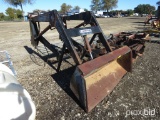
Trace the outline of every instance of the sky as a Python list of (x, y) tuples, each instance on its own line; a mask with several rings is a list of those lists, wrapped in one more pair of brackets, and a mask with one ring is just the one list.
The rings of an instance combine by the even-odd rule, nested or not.
[[(91, 0), (34, 0), (35, 2), (31, 5), (28, 4), (23, 6), (23, 8), (25, 12), (26, 15), (28, 13), (26, 12), (31, 12), (36, 9), (45, 10), (51, 10), (55, 9), (60, 10), (60, 6), (64, 3), (66, 3), (68, 5), (74, 6), (73, 7), (78, 5), (81, 8), (88, 8), (86, 9), (90, 10)], [(156, 2), (159, 0), (118, 0), (118, 4), (117, 5), (118, 7), (112, 10), (121, 10), (134, 9), (137, 5), (142, 4), (149, 4), (156, 7), (157, 10), (157, 7)], [(0, 0), (0, 12), (6, 13), (5, 12), (5, 10), (9, 7), (13, 7), (3, 2), (3, 0)], [(17, 8), (18, 9), (20, 9), (19, 5)]]

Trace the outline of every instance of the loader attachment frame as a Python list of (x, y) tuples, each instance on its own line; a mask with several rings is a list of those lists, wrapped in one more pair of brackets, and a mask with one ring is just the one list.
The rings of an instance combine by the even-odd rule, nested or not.
[[(133, 56), (132, 55), (133, 51), (136, 51), (135, 57), (144, 47), (144, 39), (147, 35), (138, 36), (138, 34), (120, 33), (109, 38), (105, 36), (96, 19), (93, 13), (90, 11), (74, 15), (68, 16), (60, 16), (56, 10), (55, 10), (41, 14), (30, 14), (28, 15), (30, 26), (31, 40), (31, 44), (36, 48), (40, 42), (46, 46), (49, 50), (56, 54), (58, 63), (57, 72), (61, 71), (60, 70), (61, 64), (64, 58), (64, 55), (69, 53), (71, 57), (74, 61), (76, 65), (76, 68), (72, 76), (70, 83), (70, 87), (73, 92), (83, 106), (85, 111), (88, 112), (90, 111), (113, 90), (120, 80), (127, 72), (131, 72)], [(59, 34), (59, 38), (63, 46), (59, 49), (49, 42), (44, 38), (43, 34), (49, 30), (56, 30)], [(81, 23), (69, 29), (67, 22), (72, 20), (81, 20)], [(48, 22), (49, 24), (44, 30), (40, 31), (40, 22)], [(78, 40), (74, 38), (79, 36), (82, 38), (80, 43)], [(92, 36), (89, 38), (88, 36)]]
[[(46, 12), (47, 13), (37, 15), (31, 14), (28, 15), (29, 20), (30, 24), (31, 37), (31, 41), (32, 45), (36, 47), (38, 44), (38, 42), (40, 42), (50, 49), (53, 53), (55, 53), (58, 57), (59, 62), (59, 66), (61, 65), (62, 59), (59, 59), (60, 58), (62, 58), (66, 48), (68, 50), (74, 60), (77, 65), (82, 64), (82, 57), (79, 56), (75, 48), (76, 47), (83, 46), (74, 40), (73, 41), (72, 37), (83, 36), (86, 41), (88, 33), (89, 34), (93, 34), (93, 36), (89, 44), (91, 44), (89, 45), (87, 45), (89, 43), (85, 43), (86, 45), (87, 47), (91, 46), (92, 42), (95, 40), (96, 36), (100, 38), (101, 42), (108, 53), (112, 51), (99, 25), (92, 12), (87, 12), (76, 15), (71, 16), (61, 17), (56, 10), (52, 10), (54, 11)], [(63, 49), (64, 51), (61, 51), (61, 53), (50, 44), (43, 36), (43, 34), (52, 28), (56, 28), (60, 36), (60, 39), (64, 42)], [(84, 22), (78, 25), (73, 28), (67, 29), (67, 20), (83, 20)], [(44, 30), (40, 32), (39, 25), (40, 22), (49, 22), (49, 24)], [(90, 27), (85, 27), (83, 28), (82, 26), (88, 25), (89, 24), (92, 26)], [(87, 48), (86, 47), (85, 51), (88, 51), (89, 48)], [(60, 66), (57, 70), (58, 72), (60, 68)]]

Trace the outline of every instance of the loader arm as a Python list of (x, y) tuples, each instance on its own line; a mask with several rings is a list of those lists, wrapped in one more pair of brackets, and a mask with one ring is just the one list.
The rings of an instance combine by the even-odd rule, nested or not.
[[(122, 78), (127, 72), (131, 72), (132, 68), (132, 51), (130, 45), (136, 46), (137, 41), (137, 37), (128, 34), (126, 38), (124, 34), (119, 34), (112, 39), (107, 39), (102, 30), (95, 17), (93, 13), (90, 11), (74, 15), (68, 16), (60, 16), (56, 10), (37, 15), (31, 14), (28, 15), (29, 19), (31, 36), (31, 42), (33, 46), (37, 47), (39, 42), (40, 42), (57, 55), (58, 65), (57, 71), (61, 70), (60, 69), (61, 63), (63, 60), (63, 56), (67, 53), (69, 53), (76, 64), (76, 68), (72, 76), (70, 83), (70, 87), (73, 92), (83, 106), (85, 111), (87, 112), (91, 111), (94, 107), (108, 95), (109, 95)], [(49, 30), (56, 30), (59, 34), (62, 45), (62, 47), (60, 51), (57, 49), (42, 36)], [(71, 28), (68, 28), (68, 22), (73, 20), (79, 20), (83, 22)], [(48, 22), (49, 24), (44, 30), (40, 31), (40, 22)], [(81, 37), (81, 40), (74, 39), (77, 37)], [(140, 40), (137, 42), (144, 46), (143, 42), (139, 42)], [(140, 47), (135, 50), (142, 49)]]

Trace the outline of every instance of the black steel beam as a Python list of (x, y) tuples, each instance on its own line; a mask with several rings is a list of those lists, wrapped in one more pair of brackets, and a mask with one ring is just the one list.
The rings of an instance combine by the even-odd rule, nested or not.
[(47, 12), (36, 16), (35, 15), (31, 15), (28, 17), (31, 17), (29, 18), (33, 20), (31, 21), (38, 22), (50, 22), (50, 18), (51, 20), (50, 15), (51, 12)]
[(76, 28), (68, 29), (66, 30), (68, 35), (71, 37), (84, 36), (85, 35), (98, 33), (102, 32), (98, 29), (100, 28), (96, 26), (92, 27), (88, 27), (82, 28)]
[(52, 11), (55, 16), (55, 18), (56, 20), (50, 22), (56, 22), (54, 24), (56, 28), (60, 35), (60, 37), (69, 51), (70, 51), (70, 53), (74, 60), (77, 65), (81, 64), (82, 62), (76, 50), (75, 49), (71, 39), (68, 35), (66, 30), (67, 30), (64, 25), (62, 20), (60, 16), (56, 10)]

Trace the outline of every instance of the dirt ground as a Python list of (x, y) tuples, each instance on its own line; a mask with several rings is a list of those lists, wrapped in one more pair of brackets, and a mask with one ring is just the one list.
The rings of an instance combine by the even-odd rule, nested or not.
[[(47, 63), (46, 55), (52, 56), (50, 52), (44, 46), (40, 44), (37, 50), (32, 47), (30, 43), (30, 39), (29, 22), (0, 22), (0, 50), (6, 50), (10, 53), (11, 57), (14, 67), (17, 72), (17, 77), (20, 83), (27, 89), (31, 96), (36, 106), (37, 113), (36, 114), (36, 120), (60, 120), (81, 119), (86, 120), (84, 119), (110, 120), (139, 119), (152, 119), (156, 120), (160, 119), (160, 63), (160, 44), (156, 43), (146, 43), (146, 47), (143, 56), (138, 59), (134, 64), (132, 73), (127, 73), (112, 93), (108, 96), (100, 103), (89, 113), (85, 113), (83, 109), (79, 105), (79, 103), (69, 88), (69, 81), (74, 69), (72, 61), (62, 63), (62, 70), (60, 73), (56, 73), (55, 68), (58, 64), (51, 64), (53, 65)], [(98, 21), (104, 33), (108, 35), (111, 33), (117, 33), (121, 31), (135, 31), (144, 29), (143, 21), (146, 19), (142, 17), (126, 17), (122, 18), (99, 18)], [(51, 42), (60, 46), (58, 38), (59, 38), (57, 31), (53, 30), (44, 35)], [(74, 21), (69, 26), (74, 26), (78, 23)], [(143, 111), (151, 111), (148, 114)], [(42, 29), (47, 25), (43, 24)], [(160, 40), (160, 38), (153, 38), (157, 40)], [(153, 115), (150, 113), (156, 113)], [(141, 112), (142, 114), (137, 114)]]

